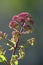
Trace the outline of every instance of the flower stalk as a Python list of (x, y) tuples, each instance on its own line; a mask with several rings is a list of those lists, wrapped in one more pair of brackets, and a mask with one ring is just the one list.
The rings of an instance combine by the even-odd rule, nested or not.
[[(4, 40), (5, 44), (8, 46), (9, 46), (10, 49), (7, 50), (12, 51), (11, 59), (8, 61), (5, 56), (4, 51), (2, 51), (2, 47), (0, 47), (0, 54), (1, 52), (0, 57), (2, 55), (1, 59), (0, 62), (3, 62), (7, 65), (18, 65), (18, 60), (23, 59), (23, 58), (25, 55), (25, 49), (28, 45), (29, 44), (33, 45), (35, 42), (35, 38), (28, 39), (26, 44), (20, 45), (22, 44), (19, 44), (20, 39), (21, 35), (26, 34), (32, 33), (32, 27), (34, 23), (33, 19), (32, 21), (32, 16), (27, 12), (23, 12), (17, 15), (14, 15), (9, 23), (9, 28), (13, 30), (11, 34), (12, 37), (9, 39), (7, 39), (7, 35), (4, 31), (4, 34), (1, 30), (0, 33), (0, 40)], [(16, 50), (18, 49), (18, 54), (16, 54)], [(19, 29), (20, 29), (20, 30), (19, 31)], [(9, 42), (10, 42), (10, 43), (9, 44)], [(2, 54), (2, 53), (3, 53), (4, 54)], [(2, 57), (3, 57), (3, 58), (2, 59)], [(6, 60), (7, 60), (7, 61), (6, 62)]]

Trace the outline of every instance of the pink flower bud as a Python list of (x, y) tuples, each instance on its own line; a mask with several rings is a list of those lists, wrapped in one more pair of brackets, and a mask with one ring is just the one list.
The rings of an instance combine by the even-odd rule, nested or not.
[(19, 24), (15, 21), (10, 21), (9, 26), (11, 28), (16, 28), (18, 25)]
[(18, 15), (17, 21), (18, 19), (18, 21), (23, 23), (23, 22), (27, 23), (25, 22), (32, 22), (29, 20), (33, 17), (27, 12), (23, 12), (19, 14)]
[(2, 37), (3, 32), (1, 30), (0, 33), (0, 37)]
[(28, 16), (25, 20), (27, 21), (25, 22), (29, 22), (30, 20), (30, 18)]
[(34, 24), (34, 20), (33, 19), (28, 17), (27, 19), (26, 17), (26, 22), (30, 23), (30, 25), (33, 25)]
[(18, 15), (20, 17), (26, 17), (24, 18), (28, 17), (31, 18), (32, 16), (27, 12), (23, 12)]
[(34, 24), (34, 20), (33, 19), (29, 19), (31, 20), (29, 21), (32, 26)]
[(25, 18), (21, 17), (18, 17), (17, 21), (18, 20), (20, 22), (25, 22)]
[(15, 35), (16, 32), (14, 30), (12, 33), (12, 36)]
[(16, 21), (18, 17), (17, 15), (16, 15), (12, 17), (12, 20)]
[(22, 27), (24, 28), (23, 29), (27, 30), (31, 29), (31, 26), (30, 25), (26, 25)]

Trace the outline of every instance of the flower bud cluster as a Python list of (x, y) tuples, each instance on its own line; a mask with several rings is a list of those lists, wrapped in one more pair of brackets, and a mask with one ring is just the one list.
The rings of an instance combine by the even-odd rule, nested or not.
[[(26, 30), (26, 31), (31, 29), (33, 24), (34, 24), (34, 20), (33, 22), (32, 17), (28, 12), (23, 12), (17, 15), (14, 15), (12, 18), (12, 19), (9, 24), (9, 27), (14, 29), (18, 29), (17, 28), (21, 26), (21, 27), (23, 31)], [(19, 25), (20, 23), (20, 26)]]

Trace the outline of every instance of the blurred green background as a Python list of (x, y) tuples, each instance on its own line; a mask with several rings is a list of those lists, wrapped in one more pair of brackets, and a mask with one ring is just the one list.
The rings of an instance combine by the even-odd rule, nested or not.
[[(25, 11), (30, 13), (34, 19), (35, 21), (34, 29), (35, 29), (33, 34), (31, 34), (29, 35), (36, 38), (36, 44), (33, 46), (28, 46), (30, 47), (26, 49), (26, 55), (24, 59), (22, 60), (20, 60), (19, 65), (43, 65), (43, 0), (0, 0), (0, 30), (4, 32), (7, 32), (9, 35), (10, 37), (11, 32), (9, 28), (8, 29), (8, 24), (12, 17), (12, 16), (17, 14), (21, 12), (24, 12)], [(11, 54), (12, 53), (7, 50), (8, 48), (4, 45), (3, 44), (3, 42), (0, 42), (0, 45), (1, 43), (3, 47), (4, 46), (5, 47), (7, 51), (6, 55), (8, 58), (9, 60), (10, 58)], [(0, 63), (0, 65), (6, 65), (4, 64)], [(23, 41), (23, 38), (22, 41), (24, 42), (26, 41)], [(28, 36), (28, 35), (27, 34), (27, 36)]]

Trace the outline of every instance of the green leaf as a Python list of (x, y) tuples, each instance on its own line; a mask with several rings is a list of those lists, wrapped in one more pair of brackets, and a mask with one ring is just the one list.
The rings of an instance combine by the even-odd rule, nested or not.
[(5, 45), (10, 46), (10, 44), (8, 43)]
[(11, 65), (18, 65), (18, 60), (14, 60), (16, 61), (12, 61)]
[(14, 44), (15, 44), (17, 43), (13, 40), (8, 40)]
[(18, 56), (19, 55), (12, 55), (12, 58), (11, 65), (18, 65), (18, 58), (17, 60)]
[(20, 48), (25, 48), (25, 46), (21, 45)]
[(18, 65), (18, 60), (16, 60), (15, 63), (15, 65)]
[(19, 55), (12, 55), (12, 58), (16, 59), (18, 56)]
[(0, 60), (0, 62), (3, 62), (3, 60)]
[(2, 62), (7, 61), (5, 56), (1, 55), (0, 56), (0, 62)]
[(35, 43), (31, 43), (32, 47), (34, 44)]
[(3, 54), (3, 49), (1, 45), (0, 46), (0, 55)]
[(25, 51), (21, 49), (19, 51), (19, 58), (22, 59), (23, 59), (25, 55)]
[(8, 50), (10, 51), (14, 49), (14, 47), (12, 47)]

